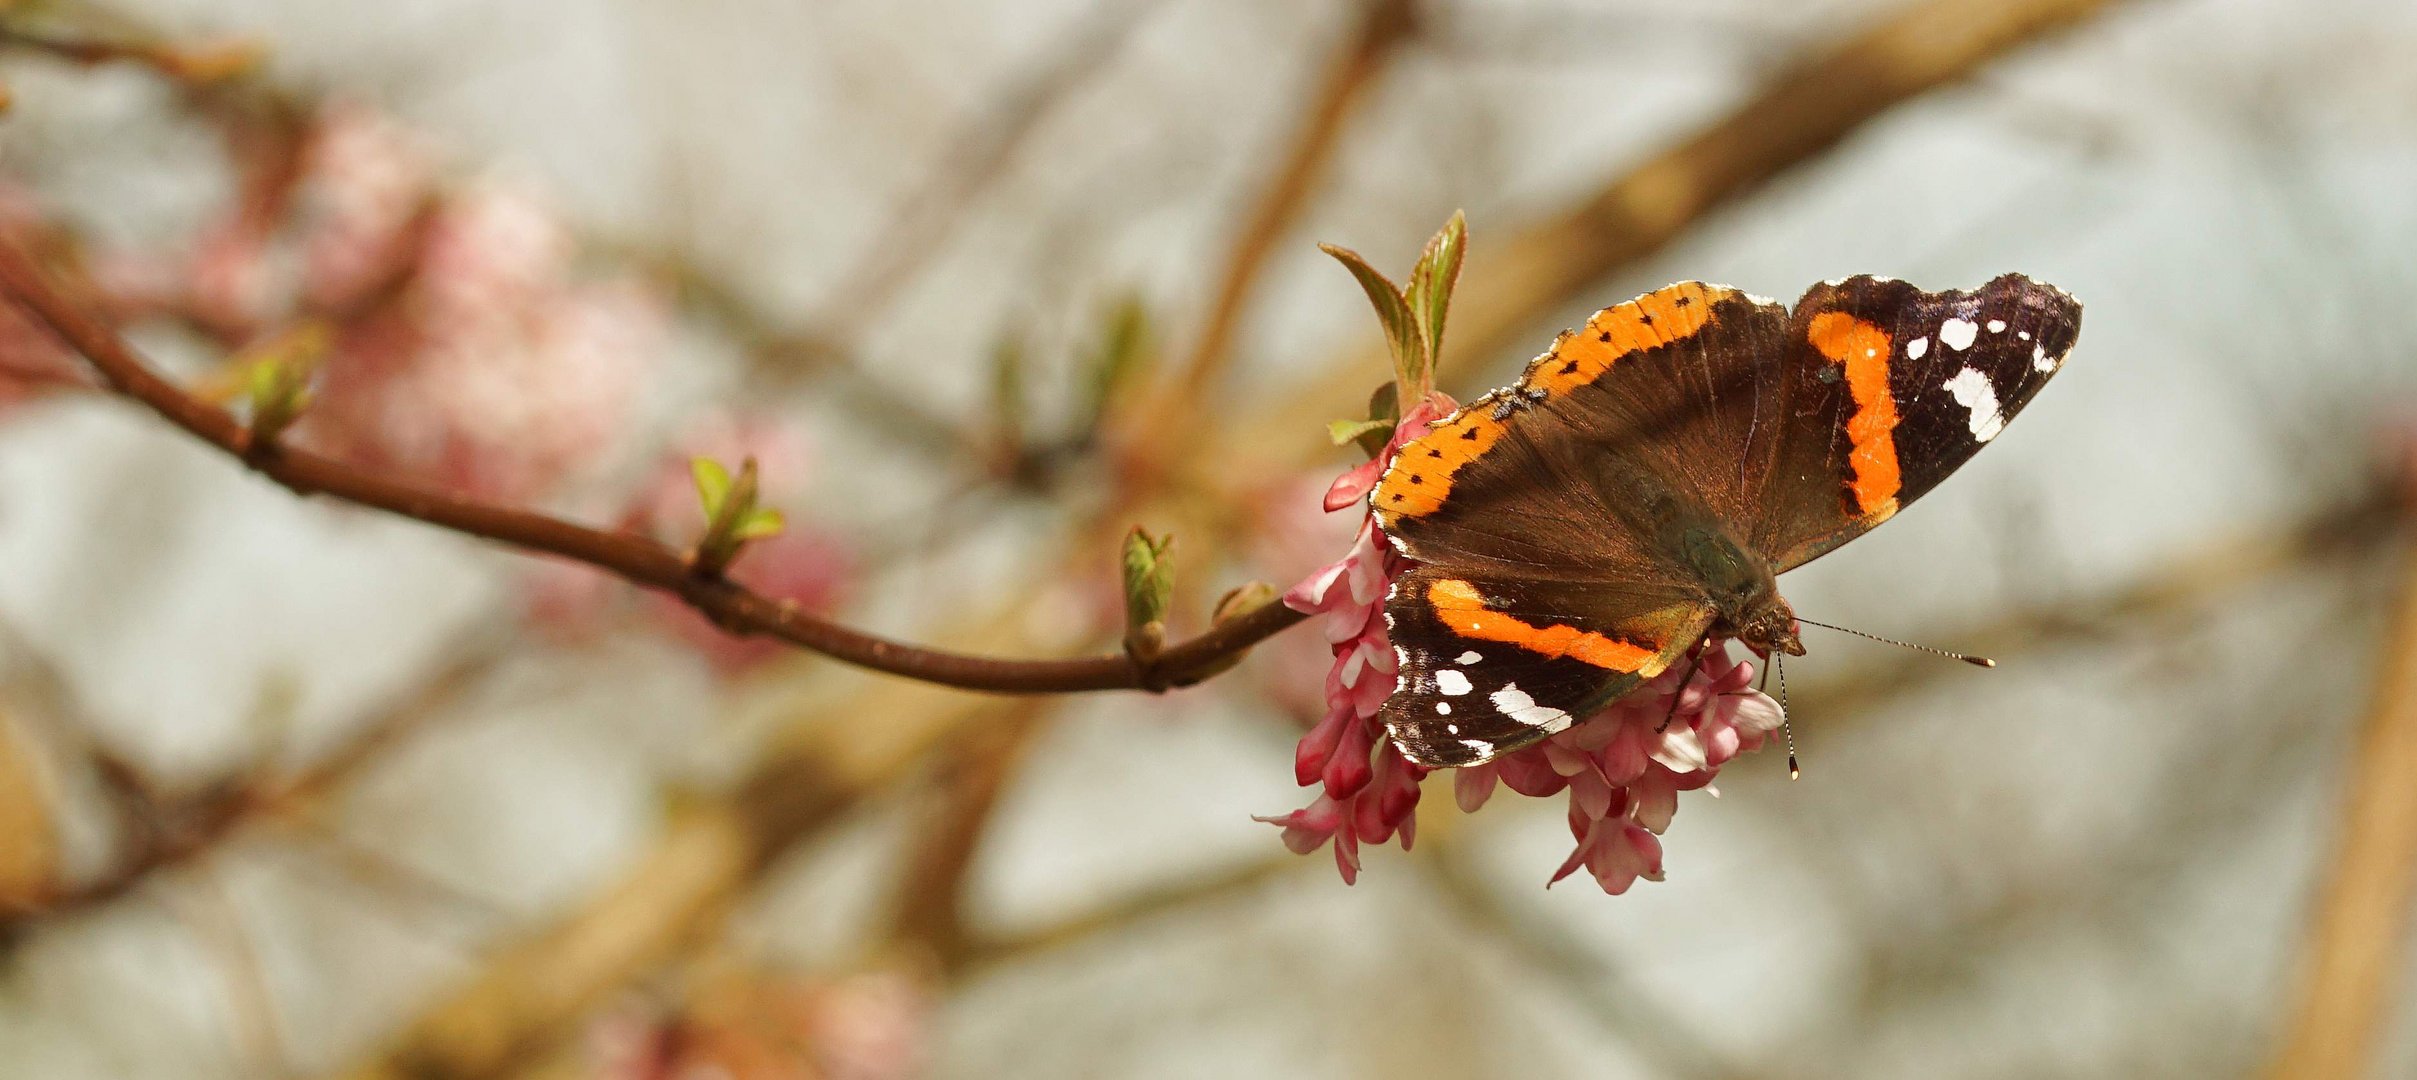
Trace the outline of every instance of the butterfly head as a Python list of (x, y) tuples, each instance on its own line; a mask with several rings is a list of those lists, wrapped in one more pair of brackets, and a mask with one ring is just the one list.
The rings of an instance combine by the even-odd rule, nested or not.
[(1733, 637), (1757, 652), (1767, 656), (1777, 652), (1800, 656), (1806, 653), (1799, 636), (1799, 626), (1792, 610), (1785, 599), (1774, 592), (1767, 595), (1767, 601), (1756, 605), (1734, 621)]

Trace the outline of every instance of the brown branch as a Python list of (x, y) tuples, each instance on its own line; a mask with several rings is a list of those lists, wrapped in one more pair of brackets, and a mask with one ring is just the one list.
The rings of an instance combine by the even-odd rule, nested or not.
[[(597, 1005), (718, 933), (731, 912), (786, 852), (865, 799), (888, 789), (936, 747), (989, 728), (1001, 710), (1034, 704), (940, 694), (924, 684), (890, 682), (817, 712), (827, 722), (803, 726), (777, 745), (730, 792), (683, 800), (650, 850), (633, 861), (623, 878), (580, 909), (487, 960), (481, 972), (398, 1035), (392, 1047), (348, 1075), (359, 1078), (493, 1077), (533, 1060), (576, 1030), (578, 1021)], [(865, 716), (894, 718), (893, 722), (867, 726)], [(995, 624), (1004, 628), (1020, 621), (1003, 615)]]
[(39, 25), (19, 15), (0, 13), (0, 46), (38, 52), (86, 67), (125, 61), (147, 67), (176, 82), (196, 88), (212, 87), (256, 69), (267, 53), (258, 40), (240, 38), (184, 43), (119, 36), (99, 36)]
[(997, 94), (992, 109), (949, 139), (947, 154), (867, 245), (853, 269), (822, 307), (834, 325), (849, 328), (837, 336), (850, 339), (864, 325), (878, 321), (917, 271), (956, 229), (980, 194), (1001, 176), (1028, 139), (1073, 91), (1087, 82), (1165, 0), (1112, 0), (1087, 15), (1083, 24), (1029, 73)]
[(123, 897), (159, 875), (198, 862), (254, 826), (303, 817), (360, 774), (400, 740), (449, 707), (504, 655), (497, 648), (479, 647), (431, 676), (421, 688), (348, 736), (336, 748), (297, 772), (242, 780), (178, 800), (161, 796), (128, 764), (96, 746), (90, 750), (105, 779), (130, 805), (122, 815), (134, 826), (132, 851), (95, 877), (56, 888), (15, 910), (0, 910), (0, 927), (14, 922), (54, 919), (97, 908)]
[(999, 659), (922, 648), (843, 627), (717, 576), (699, 575), (685, 554), (644, 536), (589, 528), (528, 510), (475, 500), (385, 476), (295, 446), (256, 443), (249, 429), (226, 410), (201, 400), (155, 374), (115, 330), (63, 295), (31, 257), (14, 243), (0, 243), (0, 293), (11, 297), (94, 365), (111, 388), (299, 495), (318, 494), (530, 551), (556, 555), (604, 569), (634, 584), (675, 595), (729, 633), (772, 636), (846, 663), (939, 685), (1003, 693), (1045, 693), (1121, 689), (1161, 690), (1192, 683), (1217, 672), (1244, 649), (1297, 623), (1302, 615), (1270, 604), (1168, 648), (1153, 664), (1140, 665), (1121, 653), (1062, 660)]
[(2280, 1080), (2370, 1076), (2396, 997), (2406, 949), (2413, 898), (2417, 898), (2417, 538), (2406, 544), (2404, 575), (2396, 618), (2379, 659), (2372, 706), (2348, 764), (2342, 828), (2327, 881), (2313, 917), (2294, 1017), (2270, 1074)]
[(1305, 116), (1284, 158), (1234, 240), (1228, 262), (1191, 353), (1173, 381), (1172, 400), (1191, 410), (1211, 390), (1230, 358), (1232, 340), (1250, 292), (1277, 243), (1300, 215), (1334, 156), (1345, 125), (1400, 48), (1417, 30), (1415, 6), (1407, 0), (1367, 0), (1357, 28), (1333, 57), (1311, 98), (1300, 111)]
[(946, 972), (961, 968), (969, 956), (964, 914), (966, 885), (1000, 797), (1036, 737), (1046, 728), (1041, 700), (1027, 699), (1007, 717), (987, 725), (978, 735), (953, 743), (932, 783), (928, 807), (915, 822), (916, 838), (893, 892), (891, 940), (926, 951)]

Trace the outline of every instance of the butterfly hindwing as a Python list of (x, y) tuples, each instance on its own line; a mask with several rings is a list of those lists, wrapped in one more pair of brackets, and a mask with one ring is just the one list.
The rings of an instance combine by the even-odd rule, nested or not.
[(1430, 768), (1477, 764), (1558, 732), (1659, 674), (1700, 637), (1711, 615), (1702, 605), (1682, 603), (1608, 616), (1628, 599), (1612, 584), (1479, 579), (1434, 566), (1420, 566), (1398, 577), (1387, 600), (1387, 618), (1397, 653), (1397, 685), (1381, 712), (1388, 733), (1411, 761)]
[(1793, 308), (1783, 362), (1787, 375), (1786, 435), (1759, 494), (1760, 513), (1748, 529), (1755, 547), (1779, 572), (1800, 565), (1867, 531), (1928, 491), (1994, 438), (2061, 366), (2078, 335), (2081, 305), (2060, 289), (2008, 273), (1973, 291), (1925, 292), (1903, 281), (1863, 276), (1813, 286)]

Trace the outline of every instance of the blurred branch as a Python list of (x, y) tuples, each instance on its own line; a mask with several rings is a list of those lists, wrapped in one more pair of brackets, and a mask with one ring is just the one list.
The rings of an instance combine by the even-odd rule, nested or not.
[(915, 820), (915, 837), (893, 895), (892, 941), (926, 950), (947, 970), (955, 970), (966, 961), (965, 894), (971, 871), (1000, 796), (1037, 735), (1045, 730), (1044, 699), (1027, 699), (976, 734), (953, 742), (930, 786), (930, 807)]
[(916, 190), (901, 202), (895, 215), (865, 248), (865, 254), (822, 306), (834, 325), (851, 328), (838, 336), (851, 339), (865, 325), (879, 322), (903, 287), (952, 234), (981, 193), (996, 181), (1043, 120), (1119, 51), (1129, 36), (1165, 0), (1112, 0), (1098, 5), (1052, 54), (996, 96), (993, 108), (948, 141), (949, 152)]
[(1559, 997), (1585, 1008), (1653, 1065), (1653, 1076), (1707, 1078), (1745, 1076), (1744, 1070), (1720, 1060), (1711, 1049), (1712, 1042), (1654, 1003), (1653, 996), (1630, 983), (1620, 972), (1567, 941), (1568, 931), (1541, 917), (1501, 901), (1446, 844), (1429, 843), (1419, 865), (1452, 915), (1476, 939), (1491, 939), (1516, 955), (1519, 969), (1544, 975), (1559, 984)]
[[(346, 1075), (358, 1078), (493, 1077), (540, 1058), (597, 1005), (711, 938), (781, 856), (865, 799), (889, 789), (937, 747), (992, 727), (1003, 704), (995, 699), (942, 695), (919, 683), (883, 683), (817, 713), (823, 721), (802, 727), (770, 751), (731, 790), (681, 799), (652, 848), (634, 860), (621, 880), (582, 908), (485, 961), (481, 972), (403, 1031), (379, 1058)], [(894, 719), (881, 725), (860, 723), (867, 715)], [(1042, 707), (1036, 701), (1008, 703), (1017, 709)]]
[(1310, 864), (1288, 851), (1278, 849), (1268, 857), (1145, 889), (1097, 909), (1031, 930), (974, 939), (966, 947), (961, 970), (971, 972), (1015, 962), (1087, 941), (1190, 907), (1252, 892), (1285, 875)]
[(1284, 158), (1233, 241), (1227, 264), (1192, 350), (1173, 382), (1170, 407), (1178, 411), (1196, 410), (1230, 360), (1233, 337), (1249, 295), (1277, 241), (1284, 236), (1309, 201), (1337, 150), (1344, 125), (1417, 27), (1415, 5), (1407, 0), (1365, 0), (1358, 25), (1334, 56), (1308, 101), (1299, 109), (1304, 118)]
[(235, 38), (180, 43), (143, 36), (93, 34), (45, 23), (0, 5), (0, 47), (37, 52), (87, 67), (125, 61), (147, 67), (170, 79), (195, 88), (207, 88), (252, 72), (268, 54), (265, 44), (251, 38)]
[(196, 862), (254, 825), (303, 818), (383, 756), (396, 743), (446, 711), (502, 659), (502, 651), (491, 647), (477, 649), (428, 677), (411, 694), (351, 734), (309, 766), (292, 773), (263, 775), (215, 786), (195, 796), (170, 797), (155, 791), (133, 766), (96, 745), (87, 749), (106, 784), (127, 804), (120, 811), (131, 827), (133, 851), (96, 877), (58, 888), (19, 911), (0, 911), (0, 925), (22, 920), (52, 919), (95, 908), (127, 895), (164, 872)]
[(206, 871), (197, 876), (199, 887), (173, 906), (223, 966), (226, 1008), (233, 1013), (232, 1024), (248, 1073), (263, 1077), (286, 1077), (294, 1073), (285, 1032), (259, 951), (231, 892), (216, 873)]
[(2329, 876), (2313, 916), (2295, 1012), (2270, 1075), (2282, 1080), (2312, 1080), (2372, 1075), (2387, 1016), (2392, 1016), (2408, 938), (2412, 899), (2417, 897), (2417, 538), (2404, 540), (2404, 568), (2397, 613), (2379, 660), (2373, 702), (2349, 763), (2341, 828)]
[(56, 289), (32, 257), (12, 243), (0, 243), (0, 292), (8, 295), (94, 364), (115, 392), (143, 403), (165, 419), (299, 495), (319, 494), (523, 549), (557, 555), (614, 573), (633, 584), (675, 595), (729, 633), (768, 635), (857, 666), (956, 688), (1011, 693), (1041, 693), (1118, 689), (1161, 689), (1188, 684), (1215, 673), (1248, 647), (1301, 621), (1301, 614), (1273, 603), (1168, 648), (1149, 665), (1119, 653), (1069, 660), (1007, 660), (916, 647), (841, 626), (715, 575), (700, 574), (689, 556), (645, 536), (585, 527), (533, 511), (480, 501), (381, 475), (298, 447), (255, 441), (251, 431), (232, 414), (177, 387), (152, 371), (116, 331)]
[[(2386, 536), (2406, 518), (2398, 503), (2377, 489), (2283, 523), (2216, 539), (2188, 552), (2159, 560), (2151, 571), (2111, 589), (2083, 597), (2059, 597), (2004, 612), (1978, 627), (1923, 632), (1919, 639), (1951, 641), (1967, 651), (2002, 659), (2046, 647), (2106, 640), (2121, 623), (2186, 613), (2216, 596), (2326, 556), (2362, 550)], [(1836, 679), (1807, 681), (1800, 689), (1799, 714), (1809, 707), (1840, 717), (1856, 715), (1903, 691), (1913, 681), (1970, 671), (1924, 654), (1890, 649), (1879, 659)]]

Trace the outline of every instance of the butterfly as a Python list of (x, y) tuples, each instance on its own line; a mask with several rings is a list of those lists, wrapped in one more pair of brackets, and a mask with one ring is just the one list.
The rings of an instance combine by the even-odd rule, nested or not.
[(1429, 768), (1477, 764), (1536, 742), (1628, 694), (1709, 637), (1734, 638), (1759, 653), (1804, 654), (1796, 618), (1774, 579), (1869, 531), (1927, 492), (1994, 438), (2061, 367), (2078, 334), (2081, 306), (2063, 290), (2010, 273), (1971, 291), (1926, 292), (1902, 281), (1865, 275), (1813, 285), (1792, 308), (1721, 285), (1682, 281), (1601, 311), (1530, 363), (1518, 383), (1474, 400), (1398, 450), (1368, 498), (1383, 536), (1414, 565), (1394, 580), (1385, 603), (1398, 680), (1381, 713), (1388, 734), (1410, 761)]

